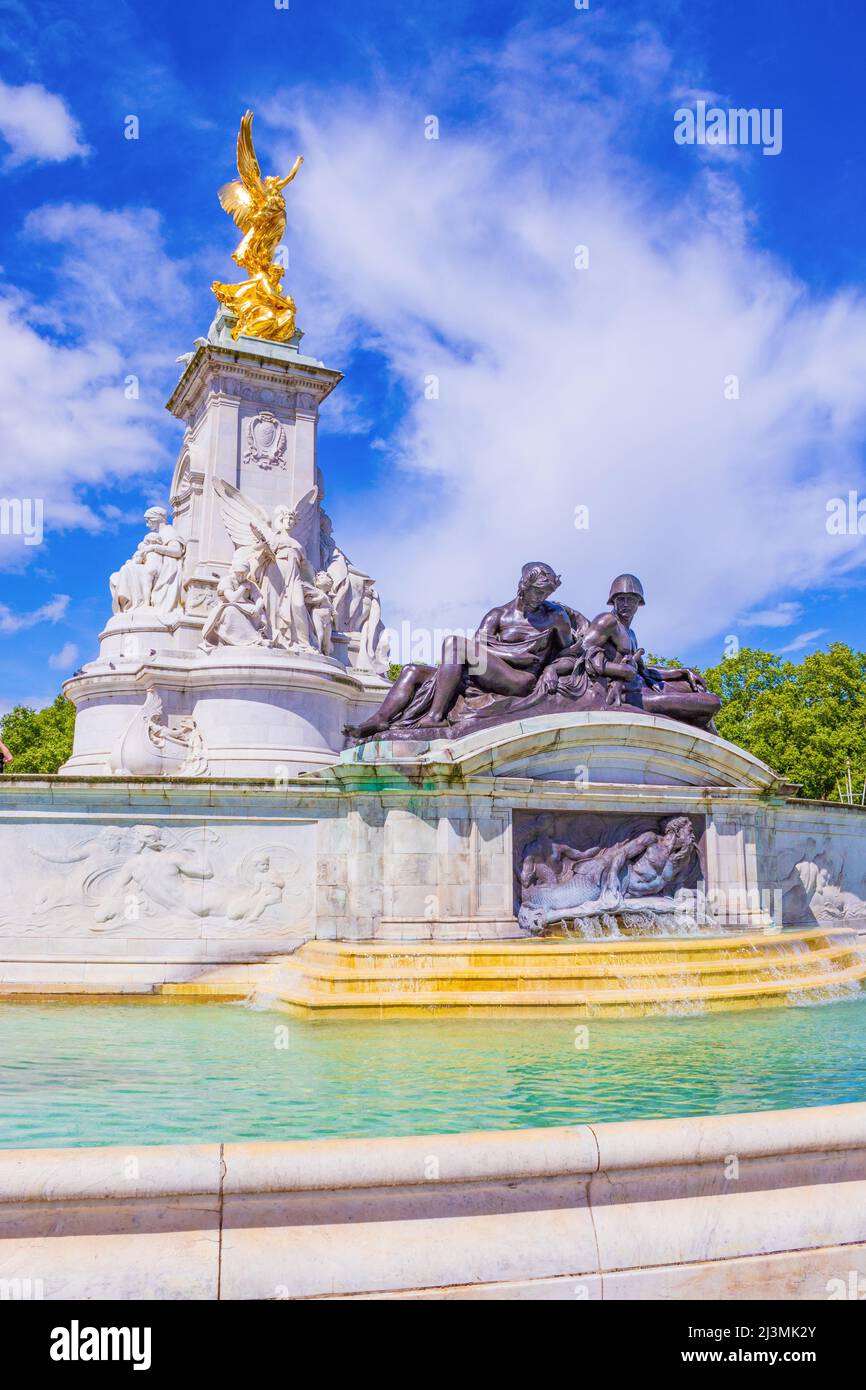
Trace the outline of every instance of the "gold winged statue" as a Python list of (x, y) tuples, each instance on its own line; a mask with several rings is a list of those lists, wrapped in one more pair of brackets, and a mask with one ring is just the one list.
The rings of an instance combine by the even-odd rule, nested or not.
[(237, 145), (237, 164), (240, 178), (221, 187), (218, 195), (223, 208), (230, 214), (244, 235), (232, 258), (250, 277), (237, 285), (213, 281), (212, 288), (218, 300), (237, 316), (231, 331), (234, 340), (243, 335), (281, 342), (287, 341), (294, 335), (296, 306), (292, 298), (283, 292), (281, 281), (285, 270), (272, 259), (286, 229), (286, 208), (282, 190), (296, 177), (304, 158), (299, 155), (289, 174), (281, 179), (275, 176), (262, 177), (252, 138), (253, 113), (248, 110), (242, 118)]

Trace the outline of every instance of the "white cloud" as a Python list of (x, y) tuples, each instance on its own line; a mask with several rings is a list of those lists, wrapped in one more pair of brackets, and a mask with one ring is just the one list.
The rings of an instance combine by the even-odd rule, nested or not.
[(785, 646), (779, 649), (778, 654), (783, 655), (796, 653), (815, 643), (829, 631), (825, 628), (818, 628), (800, 634)]
[[(591, 56), (572, 30), (529, 34), (474, 72), (488, 105), (474, 128), (442, 120), (439, 141), (425, 140), (420, 105), (390, 92), (378, 102), (333, 99), (324, 107), (293, 91), (261, 111), (292, 130), (268, 149), (274, 169), (287, 168), (300, 148), (307, 162), (289, 194), (291, 237), (313, 269), (291, 285), (310, 351), (344, 361), (347, 341), (379, 351), (409, 400), (403, 425), (376, 457), (383, 490), (349, 515), (331, 491), (341, 543), (379, 579), (388, 622), (464, 627), (513, 594), (520, 564), (545, 558), (564, 574), (560, 597), (591, 614), (603, 607), (610, 578), (624, 569), (639, 573), (648, 593), (637, 631), (647, 648), (686, 655), (691, 644), (729, 630), (735, 615), (863, 564), (861, 540), (827, 535), (825, 500), (861, 483), (866, 404), (866, 304), (857, 294), (815, 295), (756, 245), (736, 177), (693, 162), (693, 178), (674, 184), (629, 157), (629, 140), (670, 108), (671, 81), (663, 54), (628, 44)], [(574, 246), (590, 248), (590, 269), (574, 269)], [(574, 529), (575, 506), (589, 506), (589, 530)], [(439, 399), (425, 399), (425, 379), (438, 377)], [(739, 399), (725, 398), (730, 377), (739, 381)]]
[(6, 605), (0, 603), (0, 634), (10, 634), (31, 628), (44, 621), (55, 623), (59, 621), (65, 616), (70, 599), (69, 595), (55, 595), (52, 599), (29, 613), (15, 613)]
[(0, 133), (11, 149), (5, 161), (6, 167), (15, 167), (29, 161), (42, 162), (56, 162), (88, 154), (88, 147), (81, 141), (79, 128), (62, 98), (34, 82), (15, 87), (0, 81)]
[[(118, 485), (129, 485), (159, 469), (166, 476), (177, 436), (164, 410), (163, 371), (177, 353), (171, 338), (172, 317), (185, 309), (188, 295), (179, 265), (164, 252), (158, 216), (147, 208), (108, 213), (91, 205), (63, 205), (40, 208), (27, 219), (26, 234), (57, 247), (50, 313), (11, 287), (0, 287), (0, 417), (3, 421), (4, 447), (0, 467), (0, 496), (42, 498), (46, 538), (59, 529), (78, 527), (94, 532), (115, 524), (122, 513), (102, 506)], [(26, 547), (14, 537), (3, 537), (0, 567), (31, 563), (39, 547)], [(91, 504), (86, 489), (101, 486), (103, 498)]]
[(748, 627), (771, 628), (787, 627), (798, 621), (803, 612), (803, 605), (795, 601), (781, 601), (771, 608), (756, 610), (746, 614), (737, 619), (739, 625)]
[(79, 648), (75, 643), (67, 642), (58, 652), (51, 654), (48, 658), (48, 664), (52, 669), (65, 670), (72, 668), (78, 660), (79, 654)]
[(189, 302), (184, 263), (170, 258), (164, 251), (159, 213), (149, 208), (106, 210), (89, 203), (48, 204), (33, 211), (26, 219), (24, 233), (58, 247), (61, 256), (56, 267), (59, 302), (64, 319), (94, 333), (105, 334), (113, 343), (142, 343), (142, 327), (154, 317), (163, 323)]
[[(156, 466), (160, 455), (147, 421), (155, 411), (125, 397), (123, 384), (127, 366), (119, 350), (107, 340), (95, 338), (75, 346), (61, 345), (39, 332), (29, 319), (28, 305), (19, 295), (0, 296), (0, 413), (4, 422), (4, 450), (0, 468), (0, 490), (5, 497), (38, 497), (43, 501), (45, 533), (71, 526), (99, 530), (101, 519), (81, 497), (80, 486), (117, 478)], [(19, 551), (19, 558), (32, 559), (37, 547), (16, 547), (12, 537), (5, 538), (0, 562), (11, 563)]]

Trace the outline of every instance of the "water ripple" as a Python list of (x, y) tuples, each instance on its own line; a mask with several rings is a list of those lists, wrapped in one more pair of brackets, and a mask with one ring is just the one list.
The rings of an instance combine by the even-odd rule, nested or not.
[(679, 1116), (816, 1105), (866, 1099), (866, 997), (823, 1006), (581, 1023), (564, 1019), (396, 1019), (379, 1022), (324, 1019), (302, 1020), (237, 1005), (0, 1005), (0, 1146), (10, 1147), (396, 1135)]

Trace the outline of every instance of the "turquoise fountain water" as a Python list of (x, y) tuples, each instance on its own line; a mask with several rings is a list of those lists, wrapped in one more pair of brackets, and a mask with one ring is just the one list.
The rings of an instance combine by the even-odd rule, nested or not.
[(809, 1007), (582, 1024), (567, 1020), (409, 1019), (380, 1023), (297, 1019), (240, 1005), (0, 1005), (0, 1147), (16, 1147), (292, 1139), (450, 1132), (783, 1108), (866, 1100), (866, 998)]

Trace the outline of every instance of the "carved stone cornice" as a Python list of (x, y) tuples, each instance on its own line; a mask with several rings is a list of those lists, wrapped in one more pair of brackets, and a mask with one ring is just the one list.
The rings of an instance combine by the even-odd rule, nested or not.
[(197, 348), (167, 403), (167, 409), (176, 417), (190, 425), (209, 395), (220, 394), (232, 399), (249, 399), (263, 404), (315, 413), (320, 405), (342, 380), (343, 374), (289, 353), (280, 358), (207, 343)]

